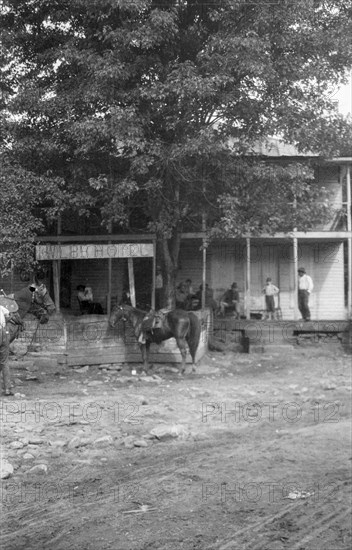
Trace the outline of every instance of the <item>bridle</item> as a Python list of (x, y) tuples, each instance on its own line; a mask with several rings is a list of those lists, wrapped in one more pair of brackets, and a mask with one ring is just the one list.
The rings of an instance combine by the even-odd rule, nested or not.
[(32, 304), (35, 310), (35, 314), (41, 322), (44, 316), (48, 316), (48, 309), (45, 304), (45, 298), (48, 294), (48, 291), (46, 285), (42, 284), (36, 288), (32, 294)]

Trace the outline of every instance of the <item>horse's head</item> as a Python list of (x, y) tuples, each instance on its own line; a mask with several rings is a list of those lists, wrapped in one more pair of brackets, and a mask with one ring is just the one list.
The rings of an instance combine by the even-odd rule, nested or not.
[(128, 310), (129, 306), (123, 305), (118, 305), (113, 308), (109, 319), (109, 323), (112, 328), (114, 328), (119, 320), (127, 321), (128, 317)]
[(49, 320), (49, 316), (55, 312), (55, 305), (49, 294), (45, 284), (40, 285), (36, 285), (33, 294), (32, 305), (30, 309), (30, 313), (34, 314), (40, 321), (41, 324), (46, 324)]

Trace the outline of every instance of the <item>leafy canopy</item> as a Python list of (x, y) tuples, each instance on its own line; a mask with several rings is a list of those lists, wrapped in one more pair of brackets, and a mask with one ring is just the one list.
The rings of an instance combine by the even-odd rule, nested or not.
[[(39, 176), (49, 175), (53, 182), (64, 181), (64, 190), (60, 207), (84, 213), (94, 206), (99, 208), (106, 223), (113, 221), (130, 230), (142, 229), (131, 222), (131, 211), (157, 232), (163, 244), (162, 252), (168, 271), (177, 268), (180, 230), (200, 229), (203, 212), (216, 236), (292, 228), (308, 228), (327, 211), (323, 201), (317, 202), (318, 190), (310, 185), (312, 173), (306, 165), (269, 167), (250, 153), (255, 142), (271, 135), (278, 135), (302, 152), (311, 151), (324, 156), (336, 154), (351, 140), (351, 124), (335, 112), (331, 103), (331, 83), (342, 83), (346, 68), (352, 66), (352, 6), (350, 0), (279, 0), (270, 2), (235, 0), (5, 0), (0, 19), (5, 50), (10, 55), (2, 65), (6, 86), (6, 138), (11, 144), (11, 155), (21, 168)], [(293, 203), (302, 209), (291, 208)]]

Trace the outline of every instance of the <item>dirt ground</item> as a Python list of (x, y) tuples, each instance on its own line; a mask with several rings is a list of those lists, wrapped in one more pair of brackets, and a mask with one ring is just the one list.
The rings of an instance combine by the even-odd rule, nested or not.
[(175, 366), (155, 366), (147, 376), (132, 372), (136, 365), (80, 368), (56, 367), (42, 356), (37, 367), (29, 359), (10, 362), (16, 384), (16, 395), (2, 401), (2, 455), (14, 468), (14, 472), (1, 482), (2, 527), (1, 548), (8, 550), (30, 549), (81, 550), (211, 549), (216, 550), (347, 550), (352, 544), (351, 527), (351, 359), (338, 344), (308, 344), (291, 349), (283, 348), (269, 354), (241, 354), (230, 352), (209, 352), (194, 374), (180, 377)]

